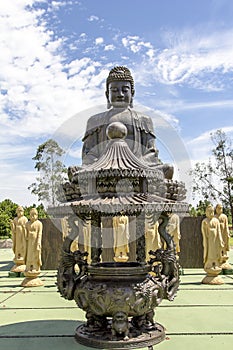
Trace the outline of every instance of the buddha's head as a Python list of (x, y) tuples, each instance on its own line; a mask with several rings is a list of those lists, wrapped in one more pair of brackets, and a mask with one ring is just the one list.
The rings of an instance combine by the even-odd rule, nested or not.
[(217, 215), (218, 215), (222, 214), (223, 210), (223, 208), (222, 204), (218, 203), (215, 208), (215, 211)]
[(32, 221), (32, 222), (37, 220), (38, 218), (38, 212), (36, 208), (32, 208), (30, 211), (30, 221)]
[(18, 206), (16, 210), (17, 215), (18, 217), (22, 217), (24, 214), (24, 210), (22, 206)]
[(113, 107), (118, 108), (127, 108), (128, 106), (133, 107), (133, 97), (135, 92), (134, 87), (134, 81), (130, 71), (128, 68), (121, 66), (117, 66), (110, 71), (106, 81), (106, 89), (107, 107), (109, 108)]
[(212, 205), (208, 205), (205, 212), (206, 213), (206, 217), (210, 219), (214, 217), (214, 207)]

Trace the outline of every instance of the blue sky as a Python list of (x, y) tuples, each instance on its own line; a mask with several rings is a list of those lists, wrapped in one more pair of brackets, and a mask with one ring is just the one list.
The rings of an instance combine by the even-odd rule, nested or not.
[(12, 0), (0, 2), (0, 25), (1, 29), (0, 48), (1, 56), (0, 93), (0, 200), (9, 198), (21, 205), (29, 205), (36, 202), (36, 197), (31, 195), (27, 188), (35, 179), (34, 163), (31, 158), (35, 155), (38, 145), (50, 138), (57, 138), (66, 151), (64, 162), (68, 165), (80, 163), (81, 138), (85, 130), (86, 121), (97, 105), (105, 108), (105, 80), (109, 70), (116, 65), (125, 65), (132, 71), (135, 81), (136, 92), (134, 106), (145, 106), (151, 109), (161, 160), (176, 162), (177, 171), (176, 175), (182, 179), (182, 174), (197, 161), (207, 161), (211, 151), (210, 133), (222, 128), (231, 138), (233, 134), (232, 116), (233, 112), (233, 2), (229, 0), (162, 0), (119, 0), (115, 2), (104, 0), (56, 1)]

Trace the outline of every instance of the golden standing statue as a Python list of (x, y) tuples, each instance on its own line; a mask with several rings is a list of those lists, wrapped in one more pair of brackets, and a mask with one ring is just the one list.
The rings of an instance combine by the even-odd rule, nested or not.
[(117, 217), (113, 217), (113, 223), (114, 243), (114, 254), (115, 252), (114, 260), (117, 262), (125, 262), (129, 259), (128, 255), (129, 251), (129, 247), (128, 243), (129, 241), (129, 228), (128, 217), (126, 216), (115, 216)]
[(150, 257), (149, 252), (150, 250), (155, 251), (158, 249), (160, 249), (162, 246), (160, 235), (158, 230), (159, 224), (157, 220), (155, 223), (151, 223), (150, 220), (151, 219), (147, 217), (145, 221), (145, 242), (146, 258), (146, 262), (150, 260), (151, 256)]
[(228, 257), (229, 247), (229, 241), (230, 235), (227, 216), (223, 213), (223, 207), (220, 203), (216, 205), (215, 210), (215, 217), (219, 220), (220, 224), (221, 233), (224, 244), (224, 246), (222, 250), (222, 266), (221, 264), (222, 269), (232, 269), (232, 266), (226, 261), (230, 258)]
[(176, 253), (177, 259), (179, 259), (180, 247), (180, 241), (181, 237), (180, 230), (180, 220), (178, 215), (174, 213), (170, 214), (168, 223), (167, 228), (168, 233), (170, 234), (174, 241), (176, 248)]
[(41, 249), (42, 233), (43, 227), (42, 222), (38, 220), (38, 212), (36, 208), (32, 208), (30, 212), (30, 221), (26, 223), (27, 241), (26, 269), (24, 273), (26, 277), (21, 285), (25, 287), (30, 287), (43, 285), (43, 282), (37, 277), (40, 273), (40, 268), (42, 264), (41, 257)]
[(207, 273), (207, 276), (203, 279), (202, 283), (209, 284), (222, 284), (224, 283), (221, 277), (218, 276), (222, 270), (221, 266), (222, 260), (222, 252), (224, 245), (221, 234), (221, 230), (219, 221), (214, 215), (214, 209), (212, 205), (209, 205), (206, 209), (206, 218), (202, 222), (201, 228), (203, 237), (203, 245), (204, 251), (203, 253), (204, 269)]
[(25, 264), (26, 252), (26, 224), (28, 220), (24, 215), (24, 211), (23, 207), (20, 206), (16, 209), (17, 217), (12, 220), (11, 223), (12, 236), (13, 244), (14, 259), (15, 265), (12, 267), (11, 272), (23, 272), (26, 268)]

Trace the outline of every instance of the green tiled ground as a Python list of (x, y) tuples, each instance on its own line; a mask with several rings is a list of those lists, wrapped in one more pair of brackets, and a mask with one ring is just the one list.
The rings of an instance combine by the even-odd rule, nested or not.
[[(77, 343), (74, 338), (75, 328), (86, 319), (83, 311), (77, 308), (74, 301), (68, 301), (60, 297), (55, 284), (56, 278), (56, 271), (42, 271), (40, 278), (44, 281), (44, 286), (36, 288), (23, 288), (19, 285), (24, 278), (8, 278), (8, 272), (12, 265), (12, 252), (8, 249), (0, 249), (0, 350), (37, 350), (41, 349), (72, 350), (94, 350)], [(156, 311), (156, 320), (166, 328), (166, 340), (154, 347), (155, 350), (231, 350), (233, 346), (233, 275), (226, 275), (222, 276), (226, 284), (218, 286), (202, 285), (201, 281), (205, 275), (203, 269), (185, 269), (177, 296), (173, 302), (164, 300)], [(233, 262), (233, 249), (230, 253), (230, 262)]]

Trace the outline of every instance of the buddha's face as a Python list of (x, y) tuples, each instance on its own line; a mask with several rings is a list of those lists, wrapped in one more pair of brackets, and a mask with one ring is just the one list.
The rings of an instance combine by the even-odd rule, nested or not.
[(214, 217), (214, 208), (210, 206), (211, 207), (207, 207), (206, 212), (206, 217), (210, 219)]
[(30, 221), (34, 222), (35, 221), (38, 219), (38, 212), (35, 210), (31, 210), (30, 213)]
[(219, 216), (223, 211), (223, 207), (221, 205), (217, 205), (216, 208), (216, 212)]
[(17, 215), (18, 217), (22, 217), (24, 215), (24, 211), (22, 207), (18, 207), (16, 210)]
[(109, 84), (108, 88), (107, 97), (111, 105), (116, 108), (127, 108), (132, 100), (132, 93), (131, 86), (130, 82), (126, 81), (114, 81)]

